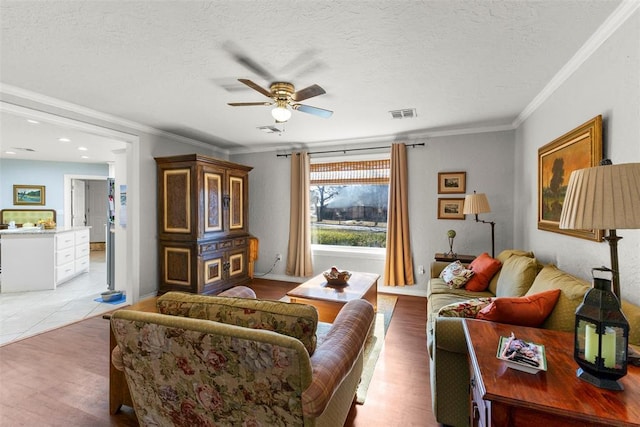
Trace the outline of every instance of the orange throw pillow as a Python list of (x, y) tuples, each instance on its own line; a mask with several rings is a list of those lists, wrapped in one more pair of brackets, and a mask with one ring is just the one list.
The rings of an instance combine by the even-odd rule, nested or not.
[(539, 327), (551, 313), (555, 306), (561, 293), (560, 289), (554, 289), (523, 297), (503, 297), (495, 298), (491, 304), (484, 308), (477, 314), (476, 319), (486, 320), (515, 325), (534, 327)]
[(468, 268), (474, 272), (474, 274), (465, 285), (465, 289), (469, 291), (481, 292), (486, 290), (492, 278), (501, 267), (501, 262), (498, 260), (491, 257), (485, 252), (473, 260), (470, 264)]

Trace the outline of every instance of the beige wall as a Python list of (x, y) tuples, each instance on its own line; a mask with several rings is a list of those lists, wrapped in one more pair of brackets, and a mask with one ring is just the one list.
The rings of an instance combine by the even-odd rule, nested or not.
[[(640, 11), (636, 11), (630, 19), (598, 48), (596, 52), (533, 113), (517, 130), (515, 207), (515, 244), (520, 247), (533, 249), (542, 261), (556, 264), (561, 268), (591, 281), (591, 267), (610, 266), (609, 245), (557, 234), (537, 229), (537, 149), (597, 115), (603, 115), (603, 141), (604, 157), (609, 158), (615, 163), (640, 162)], [(618, 234), (624, 238), (618, 244), (622, 294), (624, 298), (640, 305), (640, 230), (618, 230)]]

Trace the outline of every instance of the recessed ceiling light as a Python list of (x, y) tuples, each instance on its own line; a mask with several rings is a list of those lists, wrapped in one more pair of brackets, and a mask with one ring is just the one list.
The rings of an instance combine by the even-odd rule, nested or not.
[(27, 119), (27, 123), (28, 122), (32, 124), (38, 124), (41, 122), (31, 119)]
[(68, 138), (62, 137), (63, 138), (59, 138), (58, 141), (63, 142), (70, 142), (72, 141)]
[(15, 155), (16, 153), (17, 152), (11, 151), (5, 151), (5, 154)]
[(84, 155), (80, 157), (83, 159), (87, 159), (90, 157), (88, 156)]
[(82, 151), (88, 151), (88, 148), (81, 146), (77, 148), (79, 149), (77, 150)]

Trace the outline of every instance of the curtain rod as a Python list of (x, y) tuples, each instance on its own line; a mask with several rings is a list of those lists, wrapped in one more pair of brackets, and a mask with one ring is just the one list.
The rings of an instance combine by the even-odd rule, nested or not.
[[(338, 153), (344, 153), (352, 151), (374, 150), (379, 149), (387, 148), (391, 148), (391, 146), (383, 146), (379, 147), (355, 148), (351, 149), (333, 150), (309, 152), (309, 155), (315, 154)], [(408, 144), (405, 146), (412, 148), (419, 146), (425, 146), (425, 143), (415, 143), (413, 144)], [(288, 157), (292, 155), (292, 153), (287, 154), (277, 154), (276, 157)], [(300, 153), (295, 153), (298, 154)]]

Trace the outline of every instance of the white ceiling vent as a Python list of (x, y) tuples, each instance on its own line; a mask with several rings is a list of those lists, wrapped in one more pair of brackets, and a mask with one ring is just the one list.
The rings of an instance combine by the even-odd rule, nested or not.
[(274, 126), (262, 126), (257, 128), (258, 129), (266, 133), (278, 133), (282, 132), (282, 130)]
[(415, 108), (409, 108), (411, 109), (406, 109), (394, 110), (390, 111), (391, 114), (393, 119), (413, 118), (418, 116)]

